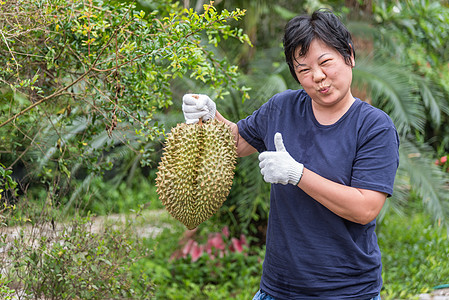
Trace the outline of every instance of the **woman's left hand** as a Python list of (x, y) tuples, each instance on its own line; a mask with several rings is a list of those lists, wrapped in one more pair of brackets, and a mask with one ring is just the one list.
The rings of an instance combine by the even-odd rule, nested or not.
[(261, 172), (266, 182), (277, 184), (278, 183), (285, 185), (288, 184), (298, 185), (301, 179), (303, 172), (303, 164), (296, 162), (286, 150), (283, 141), (281, 133), (277, 132), (275, 135), (274, 140), (276, 151), (266, 151), (260, 154), (259, 157)]

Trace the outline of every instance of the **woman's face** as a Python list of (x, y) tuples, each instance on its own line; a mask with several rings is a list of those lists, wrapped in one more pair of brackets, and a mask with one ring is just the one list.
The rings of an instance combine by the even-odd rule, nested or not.
[[(352, 57), (352, 66), (346, 64), (345, 60), (339, 52), (333, 48), (328, 46), (319, 39), (314, 39), (311, 43), (306, 56), (300, 57), (296, 56), (296, 60), (294, 60), (296, 76), (304, 89), (314, 102), (314, 105), (318, 105), (321, 109), (328, 108), (333, 108), (346, 105), (353, 102), (353, 99), (350, 88), (352, 80), (352, 68), (354, 65), (354, 60)], [(299, 53), (299, 49), (297, 49), (296, 54)]]

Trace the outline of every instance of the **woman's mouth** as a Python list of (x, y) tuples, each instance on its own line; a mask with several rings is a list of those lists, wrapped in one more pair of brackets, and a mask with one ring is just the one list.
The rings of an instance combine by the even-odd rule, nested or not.
[(328, 93), (330, 89), (330, 86), (325, 86), (327, 87), (323, 87), (318, 89), (319, 93), (324, 94)]

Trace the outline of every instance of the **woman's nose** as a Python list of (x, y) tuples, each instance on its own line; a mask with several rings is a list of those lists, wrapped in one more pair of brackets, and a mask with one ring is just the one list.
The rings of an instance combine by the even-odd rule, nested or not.
[(316, 82), (321, 82), (326, 76), (326, 75), (321, 68), (317, 68), (313, 70), (313, 80)]

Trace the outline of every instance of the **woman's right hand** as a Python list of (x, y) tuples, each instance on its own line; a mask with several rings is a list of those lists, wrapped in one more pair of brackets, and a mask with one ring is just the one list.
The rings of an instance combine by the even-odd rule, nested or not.
[(216, 111), (216, 105), (207, 95), (197, 94), (185, 94), (183, 97), (182, 111), (183, 111), (186, 122), (188, 124), (198, 123), (200, 118), (201, 120), (206, 121), (214, 118)]

